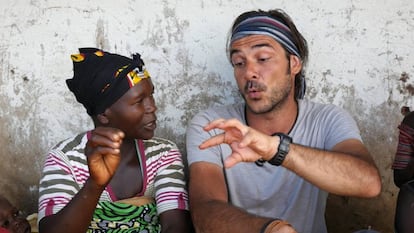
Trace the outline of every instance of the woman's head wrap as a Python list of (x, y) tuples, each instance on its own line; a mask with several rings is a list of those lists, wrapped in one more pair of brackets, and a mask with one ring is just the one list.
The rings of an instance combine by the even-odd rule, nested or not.
[(66, 79), (67, 86), (74, 94), (78, 102), (82, 104), (86, 109), (88, 114), (92, 116), (97, 115), (103, 112), (115, 102), (132, 87), (145, 78), (150, 78), (149, 74), (146, 70), (143, 61), (139, 53), (133, 54), (133, 59), (116, 54), (109, 53), (95, 48), (80, 48), (79, 51), (81, 53), (70, 55), (73, 62), (73, 69), (74, 75), (72, 79)]

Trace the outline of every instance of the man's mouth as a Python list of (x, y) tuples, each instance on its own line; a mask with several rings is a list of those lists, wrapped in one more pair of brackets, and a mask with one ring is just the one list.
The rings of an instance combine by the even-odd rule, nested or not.
[(259, 92), (264, 91), (266, 90), (266, 86), (263, 84), (256, 81), (248, 81), (245, 86), (244, 89), (246, 93), (255, 92)]
[(254, 90), (250, 90), (247, 92), (247, 96), (252, 99), (257, 99), (261, 97), (261, 92), (259, 91)]

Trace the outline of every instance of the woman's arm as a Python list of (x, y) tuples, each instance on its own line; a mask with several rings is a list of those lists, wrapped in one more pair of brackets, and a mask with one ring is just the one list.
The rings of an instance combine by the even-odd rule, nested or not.
[(82, 233), (86, 232), (99, 199), (100, 195), (107, 185), (115, 172), (120, 160), (120, 148), (124, 134), (118, 129), (99, 127), (92, 131), (87, 143), (85, 150), (89, 171), (89, 177), (82, 188), (75, 195), (64, 208), (55, 214), (46, 216), (39, 221), (39, 231), (42, 233), (50, 233), (56, 232), (65, 233)]
[(161, 230), (162, 233), (189, 233), (194, 232), (192, 225), (190, 216), (189, 211), (185, 210), (182, 210), (176, 209), (174, 210), (169, 210), (164, 212), (160, 214)]

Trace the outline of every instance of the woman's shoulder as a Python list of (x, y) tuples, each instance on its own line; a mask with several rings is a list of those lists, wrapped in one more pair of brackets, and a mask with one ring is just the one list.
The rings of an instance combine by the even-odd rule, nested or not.
[(169, 149), (169, 150), (173, 149), (177, 149), (177, 147), (176, 143), (171, 140), (164, 138), (158, 137), (154, 137), (150, 139), (143, 140), (144, 145), (146, 149), (152, 148), (165, 149)]
[(57, 151), (61, 151), (64, 153), (75, 150), (77, 151), (82, 150), (82, 152), (84, 148), (88, 139), (87, 138), (87, 133), (89, 132), (83, 132), (76, 135), (65, 139), (60, 141), (60, 142), (53, 146), (51, 150)]

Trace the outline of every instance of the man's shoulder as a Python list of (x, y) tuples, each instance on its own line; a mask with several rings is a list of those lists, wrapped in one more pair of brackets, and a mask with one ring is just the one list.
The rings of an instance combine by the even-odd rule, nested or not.
[(241, 117), (244, 113), (244, 103), (234, 103), (234, 104), (214, 106), (211, 106), (205, 109), (198, 112), (193, 118), (207, 118), (211, 120), (213, 119), (222, 118), (228, 119), (229, 118)]
[(322, 103), (316, 102), (309, 100), (304, 99), (299, 101), (299, 108), (300, 110), (304, 110), (306, 112), (313, 112), (317, 113), (326, 112), (324, 111), (329, 112), (333, 110), (340, 111), (344, 111), (342, 108), (336, 105), (329, 103)]

